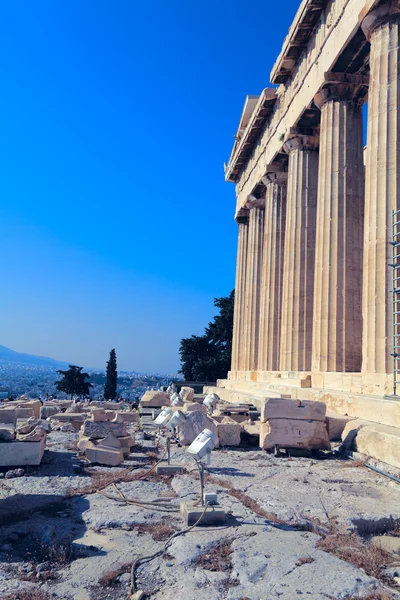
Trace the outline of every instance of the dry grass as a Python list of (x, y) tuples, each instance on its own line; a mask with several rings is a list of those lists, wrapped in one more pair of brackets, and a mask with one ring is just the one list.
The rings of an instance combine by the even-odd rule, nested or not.
[(2, 600), (51, 600), (52, 596), (47, 592), (43, 591), (38, 588), (27, 588), (27, 589), (12, 593), (2, 596)]
[(360, 569), (363, 569), (369, 575), (381, 579), (382, 570), (393, 562), (392, 556), (387, 552), (381, 548), (365, 542), (355, 533), (349, 535), (337, 533), (326, 536), (317, 542), (316, 547), (326, 552), (331, 553), (339, 558), (348, 562)]
[(147, 534), (151, 535), (154, 541), (165, 541), (178, 530), (167, 523), (161, 521), (153, 524), (141, 524), (135, 527), (139, 535)]
[(129, 573), (131, 568), (131, 563), (126, 563), (117, 569), (108, 571), (102, 575), (103, 576), (99, 579), (99, 583), (101, 586), (108, 587), (117, 584), (117, 578), (121, 575), (125, 573)]
[(344, 468), (359, 468), (364, 467), (366, 462), (367, 462), (367, 459), (363, 460), (353, 460), (349, 459), (341, 464), (341, 467)]
[(297, 567), (299, 567), (305, 564), (312, 563), (316, 560), (310, 556), (303, 556), (305, 557), (300, 557), (298, 561), (295, 563)]
[(136, 480), (143, 476), (143, 473), (134, 473), (127, 469), (121, 469), (118, 471), (114, 471), (109, 473), (105, 472), (91, 471), (90, 469), (86, 469), (86, 474), (91, 478), (87, 485), (77, 488), (69, 488), (67, 491), (67, 496), (84, 495), (95, 493), (99, 490), (104, 488), (114, 482), (116, 483), (121, 482), (127, 482)]
[(208, 552), (199, 557), (196, 565), (204, 569), (215, 572), (223, 572), (232, 570), (232, 565), (230, 557), (232, 553), (231, 544), (233, 540), (224, 540), (219, 545), (214, 547)]
[(256, 514), (265, 518), (273, 522), (280, 524), (284, 524), (284, 522), (275, 515), (264, 510), (258, 503), (243, 492), (235, 488), (230, 482), (223, 479), (211, 476), (208, 476), (208, 481), (226, 489), (230, 495), (234, 497), (250, 510)]

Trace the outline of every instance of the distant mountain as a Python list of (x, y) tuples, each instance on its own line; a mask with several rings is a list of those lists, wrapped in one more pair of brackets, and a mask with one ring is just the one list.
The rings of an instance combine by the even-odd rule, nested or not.
[(11, 363), (27, 365), (34, 366), (45, 366), (59, 368), (64, 368), (68, 366), (68, 363), (63, 362), (52, 359), (47, 357), (43, 357), (30, 354), (16, 352), (4, 346), (0, 345), (0, 363)]

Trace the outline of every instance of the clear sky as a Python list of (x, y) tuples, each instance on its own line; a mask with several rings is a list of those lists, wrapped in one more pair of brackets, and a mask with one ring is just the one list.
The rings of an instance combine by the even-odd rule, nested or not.
[(88, 367), (104, 367), (110, 348), (116, 347), (119, 368), (150, 372), (170, 372), (178, 370), (180, 338), (201, 333), (215, 313), (213, 298), (229, 294), (234, 285), (237, 231), (234, 221), (235, 185), (224, 183), (223, 162), (228, 160), (246, 94), (259, 94), (269, 83), (269, 74), (300, 1), (273, 2), (266, 0), (58, 0), (4, 0), (0, 6), (0, 216), (1, 248), (0, 343), (18, 351), (45, 355)]

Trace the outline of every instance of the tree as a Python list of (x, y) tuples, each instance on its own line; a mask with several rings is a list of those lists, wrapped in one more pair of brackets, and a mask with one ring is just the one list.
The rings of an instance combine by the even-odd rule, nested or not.
[(57, 370), (57, 373), (61, 374), (63, 378), (55, 383), (57, 390), (71, 395), (71, 400), (74, 394), (80, 396), (85, 395), (89, 395), (90, 388), (94, 386), (88, 381), (90, 376), (86, 373), (82, 372), (83, 367), (73, 366), (75, 365), (69, 365), (69, 370)]
[(117, 365), (116, 354), (115, 349), (111, 349), (109, 357), (109, 361), (107, 362), (106, 373), (106, 380), (104, 390), (104, 398), (114, 400), (117, 395)]
[(231, 364), (233, 323), (234, 301), (234, 290), (228, 297), (214, 298), (214, 305), (221, 310), (208, 325), (203, 336), (194, 335), (189, 338), (183, 338), (180, 345), (181, 367), (181, 372), (187, 381), (215, 381), (226, 376)]

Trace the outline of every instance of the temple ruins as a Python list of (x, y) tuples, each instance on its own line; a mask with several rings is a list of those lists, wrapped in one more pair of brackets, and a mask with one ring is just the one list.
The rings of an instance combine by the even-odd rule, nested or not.
[[(400, 403), (394, 394), (400, 361), (400, 294), (395, 290), (400, 287), (400, 224), (400, 215), (392, 211), (400, 210), (400, 0), (302, 0), (269, 78), (274, 86), (264, 89), (260, 96), (247, 96), (230, 158), (225, 168), (226, 181), (235, 183), (237, 200), (235, 217), (238, 225), (238, 241), (232, 365), (227, 380), (218, 381), (218, 388), (208, 388), (230, 402), (281, 396), (303, 400), (322, 400), (330, 411), (375, 424), (375, 444), (400, 453)], [(363, 129), (367, 131), (367, 142), (364, 150)], [(382, 460), (389, 460), (382, 449)]]

